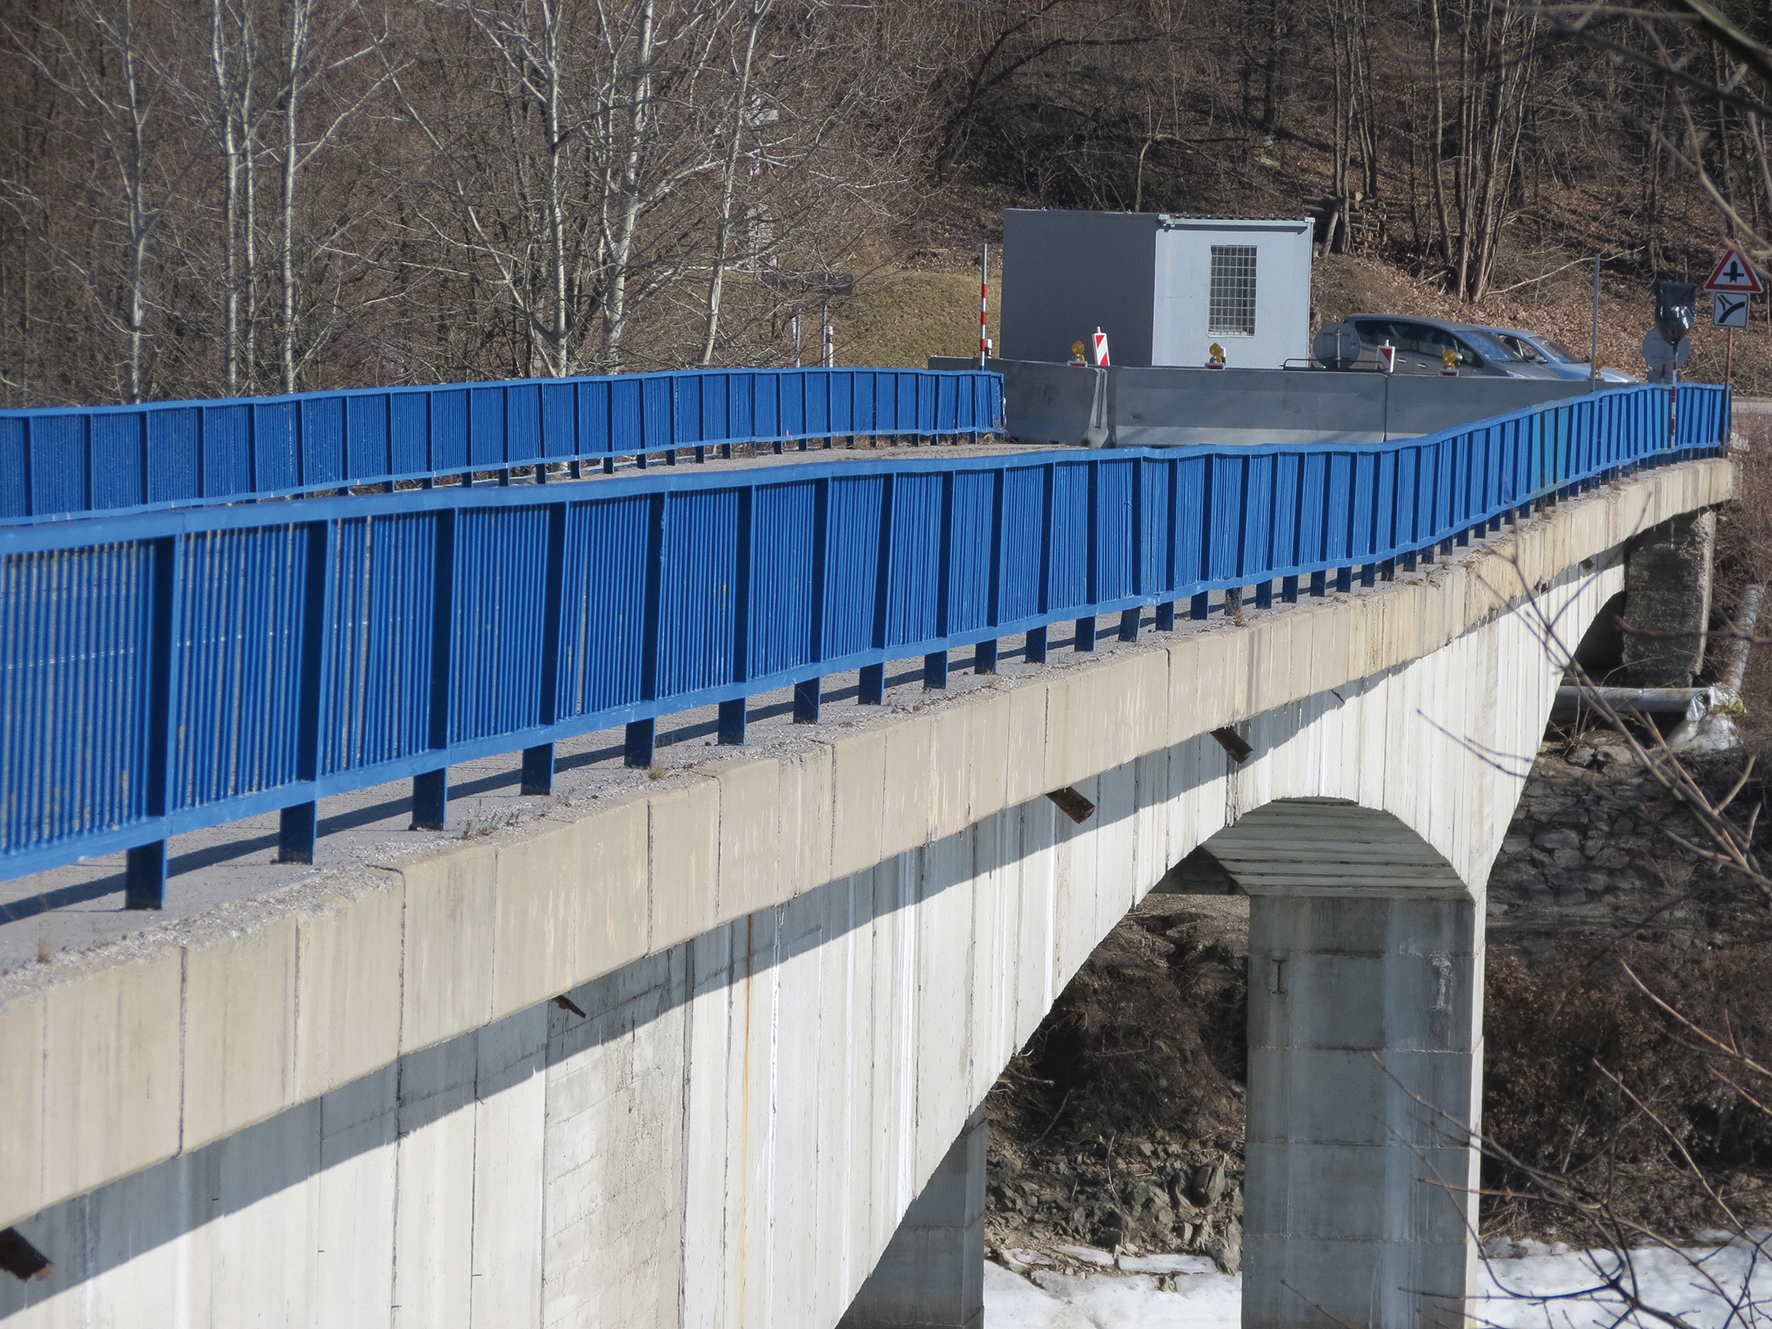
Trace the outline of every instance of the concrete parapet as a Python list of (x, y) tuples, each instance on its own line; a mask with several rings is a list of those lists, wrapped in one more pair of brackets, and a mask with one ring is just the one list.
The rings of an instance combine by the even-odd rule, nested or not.
[(33, 1212), (43, 1204), (45, 1151), (44, 1093), (45, 999), (41, 992), (18, 996), (0, 1006), (0, 1046), (5, 1052), (5, 1073), (0, 1075), (0, 1120), (9, 1123), (4, 1143), (0, 1145), (0, 1194), (10, 1197), (6, 1208), (21, 1214)]
[(399, 1052), (402, 1004), (405, 892), (404, 877), (382, 872), (372, 886), (356, 894), (331, 898), (297, 915), (296, 1036), (296, 1098), (310, 1100), (392, 1063)]
[[(181, 1103), (184, 1072), (182, 1026), (183, 951), (167, 948), (128, 963), (105, 966), (80, 980), (57, 985), (44, 992), (46, 1019), (37, 1046), (42, 1066), (42, 1203), (78, 1194), (181, 1151)], [(8, 1044), (0, 1053), (9, 1078), (19, 1060), (19, 1050)], [(10, 1218), (15, 1203), (10, 1194), (3, 1199)], [(28, 1040), (29, 1027), (18, 1031)]]
[(216, 1139), (230, 1133), (236, 1123), (263, 1120), (296, 1100), (297, 918), (286, 915), (244, 935), (224, 937), (186, 948), (183, 999), (185, 1014), (182, 1105), (183, 1127), (195, 1139)]
[[(25, 968), (0, 980), (0, 1093), (11, 1127), (0, 1144), (0, 1225), (237, 1132), (568, 990), (852, 878), (1007, 814), (1001, 875), (1025, 883), (1040, 873), (1050, 913), (1001, 921), (1003, 932), (1062, 960), (1020, 982), (1043, 993), (1095, 944), (1087, 933), (1230, 817), (1286, 792), (1324, 793), (1383, 809), (1423, 838), (1457, 880), (1481, 880), (1500, 839), (1494, 816), (1436, 813), (1432, 799), (1455, 776), (1387, 767), (1388, 736), (1422, 722), (1410, 670), (1430, 652), (1448, 649), (1448, 668), (1502, 670), (1485, 689), (1555, 690), (1523, 605), (1527, 590), (1549, 586), (1558, 603), (1617, 590), (1616, 552), (1637, 531), (1732, 496), (1733, 468), (1714, 460), (1653, 470), (1547, 513), (1509, 536), (1412, 581), (1256, 616), (1247, 629), (1219, 627), (1018, 678), (1006, 676), (912, 714), (816, 735), (787, 755), (745, 756), (663, 779), (592, 807), (570, 809), (246, 910), (245, 922), (162, 929), (77, 962)], [(1488, 693), (1467, 687), (1435, 694), (1436, 714), (1508, 750), (1533, 740), (1531, 715), (1482, 715)], [(1104, 809), (1082, 830), (1055, 816), (1042, 794), (1067, 783), (1082, 786)], [(1204, 733), (1224, 725), (1250, 727), (1257, 756), (1240, 768)], [(1456, 738), (1421, 740), (1446, 770)], [(1019, 1006), (1001, 1024), (1025, 1035), (1031, 1015)], [(246, 1028), (258, 1045), (219, 1048)]]
[(402, 971), (401, 1049), (406, 1052), (421, 1049), (484, 1025), (491, 1019), (494, 945), (497, 934), (497, 849), (485, 842), (455, 846), (402, 866), (399, 872), (405, 884), (404, 947)]

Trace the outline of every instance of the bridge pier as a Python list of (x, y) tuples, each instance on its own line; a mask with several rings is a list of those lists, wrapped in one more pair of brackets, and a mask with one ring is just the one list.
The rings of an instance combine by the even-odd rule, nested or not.
[(987, 1130), (982, 1106), (973, 1113), (925, 1187), (907, 1211), (880, 1260), (840, 1322), (839, 1329), (980, 1329), (983, 1324), (983, 1281)]
[(1636, 536), (1626, 545), (1624, 618), (1633, 630), (1624, 633), (1622, 682), (1628, 687), (1687, 687), (1703, 664), (1712, 589), (1712, 563), (1716, 524), (1715, 512), (1710, 510), (1677, 516)]
[(1392, 1329), (1461, 1325), (1475, 1250), (1477, 1157), (1462, 1128), (1476, 1119), (1480, 1103), (1481, 913), (1470, 899), (1386, 897), (1358, 898), (1258, 894), (1251, 900), (1248, 1122), (1245, 1207), (1243, 1322), (1246, 1329), (1317, 1328), (1334, 1323)]

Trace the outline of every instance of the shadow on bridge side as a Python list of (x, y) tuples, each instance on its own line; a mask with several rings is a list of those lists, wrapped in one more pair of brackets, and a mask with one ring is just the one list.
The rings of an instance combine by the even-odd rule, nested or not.
[[(680, 1270), (647, 1269), (690, 1236), (750, 1248), (723, 1280), (734, 1312), (763, 1286), (745, 1259), (769, 1264), (773, 1211), (801, 1203), (797, 1166), (828, 1196), (859, 1200), (864, 1216), (818, 1224), (819, 1242), (849, 1241), (817, 1261), (833, 1284), (812, 1297), (836, 1321), (954, 1132), (1099, 938), (1134, 903), (1133, 842), (1161, 805), (1225, 781), (1233, 764), (1216, 741), (1204, 736), (1081, 784), (1099, 811), (1080, 827), (1041, 797), (934, 843), (730, 923), (484, 1028), (412, 1054), (255, 1126), (38, 1213), (16, 1226), (57, 1265), (42, 1283), (0, 1282), (0, 1316), (94, 1295), (127, 1325), (139, 1288), (209, 1285), (193, 1305), (193, 1323), (234, 1324), (243, 1306), (287, 1299), (290, 1323), (364, 1323), (366, 1305), (432, 1308), (446, 1325), (448, 1303), (495, 1294), (517, 1308), (558, 1296), (616, 1297), (635, 1316), (709, 1276), (700, 1258)], [(1012, 929), (995, 940), (1029, 958), (974, 1056), (972, 1030), (952, 1024), (990, 977), (966, 962), (981, 880), (1021, 897)], [(1062, 872), (1057, 857), (1082, 842), (1123, 845), (1109, 883)], [(1281, 742), (1343, 703), (1327, 692), (1260, 719), (1269, 737)], [(515, 1239), (503, 1222), (525, 1225), (534, 1250), (514, 1262), (498, 1257)], [(843, 1123), (804, 1121), (802, 1106), (843, 1107)], [(839, 1177), (822, 1175), (839, 1162), (841, 1140), (859, 1159)], [(940, 1104), (915, 1088), (923, 1078), (946, 1085)], [(310, 1252), (279, 1274), (280, 1247)], [(614, 1290), (588, 1291), (614, 1268), (624, 1271)], [(938, 1075), (920, 1063), (960, 1058)], [(833, 967), (850, 978), (831, 993)], [(961, 964), (945, 963), (957, 937)]]

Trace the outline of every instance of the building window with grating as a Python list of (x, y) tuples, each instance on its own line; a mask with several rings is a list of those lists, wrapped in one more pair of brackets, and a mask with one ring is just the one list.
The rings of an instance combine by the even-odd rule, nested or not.
[(1212, 245), (1211, 250), (1209, 317), (1209, 334), (1215, 336), (1255, 336), (1256, 250), (1255, 246)]

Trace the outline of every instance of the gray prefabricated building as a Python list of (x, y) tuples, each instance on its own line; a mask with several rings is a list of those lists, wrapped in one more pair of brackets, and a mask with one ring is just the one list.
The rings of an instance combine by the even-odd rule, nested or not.
[(1202, 366), (1214, 341), (1224, 348), (1229, 367), (1270, 368), (1310, 357), (1310, 305), (1313, 223), (1309, 218), (1218, 218), (1160, 214), (1008, 209), (1005, 213), (1000, 356), (1009, 360), (1065, 362), (1073, 344), (1101, 328), (1108, 336), (1112, 364), (1131, 366)]

